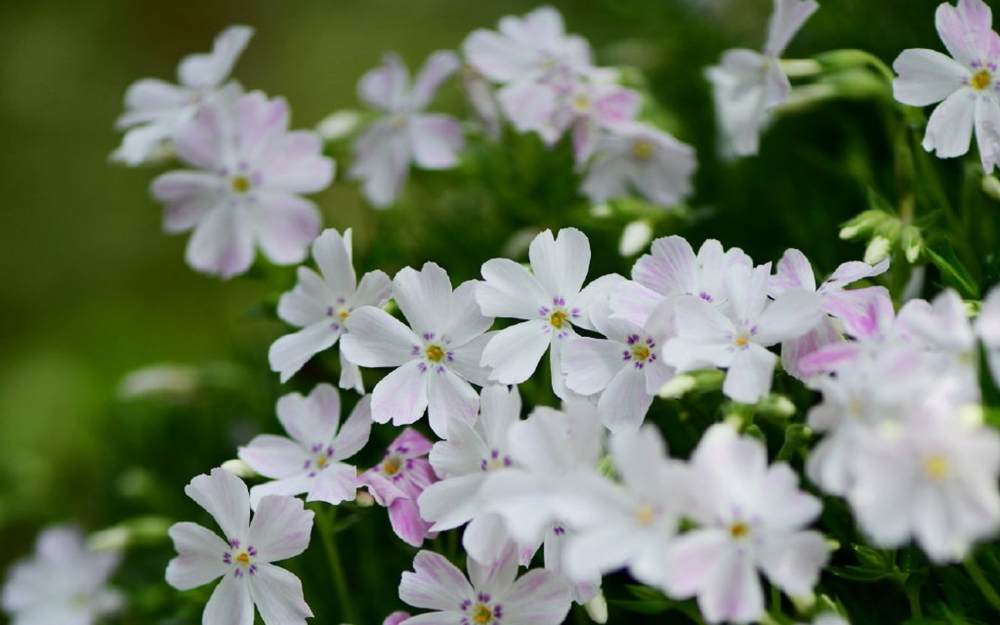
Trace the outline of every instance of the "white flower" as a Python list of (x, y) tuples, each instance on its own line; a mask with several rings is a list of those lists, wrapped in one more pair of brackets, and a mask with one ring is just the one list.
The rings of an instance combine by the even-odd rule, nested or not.
[(46, 528), (36, 539), (35, 552), (32, 556), (15, 562), (9, 570), (2, 594), (2, 608), (11, 618), (11, 625), (89, 625), (97, 620), (120, 610), (124, 602), (122, 593), (105, 585), (122, 558), (119, 552), (92, 552), (86, 548), (81, 530), (73, 526), (63, 525)]
[(295, 575), (270, 563), (298, 555), (308, 547), (314, 513), (305, 509), (301, 500), (273, 494), (262, 499), (251, 522), (249, 493), (243, 481), (223, 469), (215, 468), (210, 474), (194, 477), (185, 489), (186, 494), (209, 512), (223, 530), (224, 540), (201, 525), (189, 522), (176, 523), (168, 530), (179, 555), (169, 562), (166, 572), (167, 583), (181, 591), (194, 588), (223, 577), (207, 603), (202, 621), (203, 625), (252, 625), (255, 604), (265, 625), (303, 625), (312, 612), (304, 600), (300, 581)]

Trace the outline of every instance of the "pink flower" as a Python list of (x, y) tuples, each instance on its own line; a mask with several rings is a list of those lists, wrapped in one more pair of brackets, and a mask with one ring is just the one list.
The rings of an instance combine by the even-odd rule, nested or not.
[(333, 176), (333, 161), (322, 155), (321, 141), (315, 133), (306, 131), (288, 132), (289, 112), (284, 99), (268, 100), (260, 91), (240, 96), (232, 93), (204, 108), (195, 121), (184, 129), (176, 139), (177, 154), (185, 163), (202, 169), (167, 172), (153, 181), (152, 194), (166, 206), (163, 223), (165, 231), (172, 233), (194, 229), (186, 250), (186, 260), (195, 269), (226, 278), (248, 271), (253, 261), (257, 244), (270, 260), (278, 264), (298, 263), (305, 259), (309, 245), (319, 233), (320, 215), (315, 205), (297, 194), (315, 192), (327, 187)]
[(453, 168), (458, 162), (457, 154), (464, 146), (462, 128), (457, 120), (445, 115), (421, 113), (431, 101), (440, 84), (460, 67), (458, 56), (449, 51), (438, 51), (432, 55), (418, 74), (411, 89), (408, 72), (399, 57), (392, 53), (386, 53), (382, 66), (370, 71), (361, 78), (358, 86), (360, 98), (387, 114), (359, 137), (354, 147), (355, 162), (349, 173), (350, 178), (363, 181), (363, 194), (375, 208), (384, 208), (396, 201), (407, 179), (411, 162), (425, 169), (439, 170)]
[(245, 484), (239, 478), (217, 467), (210, 474), (194, 477), (185, 489), (186, 494), (209, 512), (222, 528), (224, 540), (202, 526), (189, 522), (176, 523), (168, 530), (179, 555), (169, 562), (166, 572), (167, 583), (180, 590), (188, 590), (222, 577), (222, 581), (215, 589), (206, 606), (202, 621), (204, 625), (248, 625), (253, 622), (255, 604), (266, 625), (303, 625), (312, 612), (304, 601), (301, 583), (295, 575), (270, 563), (298, 555), (308, 547), (314, 513), (304, 509), (302, 501), (291, 497), (272, 495), (262, 499), (251, 522), (249, 493)]
[(341, 461), (354, 455), (367, 443), (371, 427), (370, 396), (362, 397), (339, 432), (340, 402), (338, 391), (330, 384), (318, 384), (307, 398), (295, 392), (280, 398), (277, 405), (277, 417), (292, 439), (268, 434), (258, 435), (246, 446), (239, 448), (238, 456), (257, 472), (275, 480), (252, 488), (250, 494), (251, 503), (255, 509), (264, 496), (273, 494), (292, 495), (307, 493), (306, 501), (320, 500), (334, 505), (354, 498), (358, 485), (356, 468)]
[(431, 524), (421, 518), (416, 501), (425, 488), (438, 480), (426, 456), (433, 446), (424, 436), (411, 428), (406, 428), (387, 448), (380, 463), (359, 476), (359, 485), (366, 486), (378, 504), (388, 507), (390, 520), (394, 532), (406, 543), (418, 547), (423, 543), (424, 538), (428, 536)]
[(1000, 86), (996, 78), (1000, 62), (1000, 37), (991, 29), (992, 15), (990, 8), (981, 0), (959, 0), (956, 7), (946, 3), (939, 5), (935, 17), (937, 31), (952, 57), (927, 49), (909, 49), (902, 52), (892, 66), (899, 76), (893, 83), (894, 96), (900, 102), (914, 106), (925, 106), (944, 100), (930, 116), (922, 146), (942, 158), (961, 156), (968, 151), (974, 128), (979, 143), (984, 169), (989, 173), (994, 167), (995, 131), (1000, 120)]
[(155, 158), (156, 151), (175, 138), (196, 116), (205, 105), (213, 100), (253, 33), (253, 29), (246, 26), (231, 26), (218, 35), (210, 54), (193, 54), (184, 58), (178, 68), (179, 86), (156, 79), (142, 79), (132, 84), (126, 92), (125, 100), (126, 112), (115, 122), (119, 129), (128, 130), (111, 158), (133, 166)]

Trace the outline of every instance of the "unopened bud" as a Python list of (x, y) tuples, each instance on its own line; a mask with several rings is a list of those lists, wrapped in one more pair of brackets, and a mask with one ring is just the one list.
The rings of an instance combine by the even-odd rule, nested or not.
[(619, 244), (619, 254), (624, 257), (632, 256), (643, 250), (649, 243), (652, 238), (653, 232), (652, 228), (648, 222), (644, 220), (638, 220), (628, 223), (623, 231)]
[(797, 612), (801, 613), (805, 613), (811, 610), (816, 603), (816, 595), (810, 591), (808, 594), (797, 596), (789, 595), (790, 600), (795, 607)]
[(864, 262), (870, 265), (874, 265), (889, 255), (892, 245), (891, 241), (883, 236), (879, 235), (872, 238), (867, 247), (863, 258)]
[(360, 123), (361, 119), (361, 115), (355, 111), (351, 110), (341, 110), (333, 113), (320, 121), (316, 128), (316, 132), (326, 141), (335, 141), (348, 136), (353, 133)]
[(608, 617), (608, 608), (607, 603), (602, 591), (599, 588), (597, 595), (583, 605), (591, 620), (600, 625), (607, 623)]
[(872, 209), (863, 212), (843, 224), (839, 233), (839, 237), (844, 240), (848, 240), (860, 237), (865, 236), (883, 223), (893, 216), (881, 210)]
[(903, 228), (900, 239), (900, 244), (907, 260), (910, 264), (914, 264), (919, 258), (924, 246), (921, 232), (917, 227), (910, 225)]
[(988, 175), (983, 177), (981, 184), (982, 191), (988, 196), (996, 200), (1000, 200), (1000, 179), (993, 175)]
[(813, 59), (780, 59), (779, 63), (782, 70), (789, 78), (814, 76), (822, 71), (822, 65), (817, 61)]
[(160, 516), (151, 515), (134, 518), (111, 527), (90, 534), (87, 539), (88, 548), (95, 551), (120, 551), (138, 544), (154, 544), (166, 540), (171, 522), (167, 519)]
[(359, 489), (356, 493), (355, 504), (363, 508), (371, 507), (376, 503), (374, 498), (366, 489)]
[(258, 474), (251, 466), (241, 459), (232, 459), (222, 463), (219, 467), (241, 478), (249, 478), (256, 477)]
[(757, 406), (757, 412), (761, 414), (785, 418), (790, 417), (796, 413), (796, 408), (794, 404), (790, 399), (783, 395), (777, 394), (769, 394), (760, 401)]
[(671, 399), (679, 398), (695, 388), (697, 384), (697, 381), (692, 375), (682, 374), (674, 377), (663, 385), (658, 392), (658, 396), (662, 398)]
[(975, 428), (983, 425), (984, 421), (984, 411), (982, 405), (975, 403), (969, 403), (960, 407), (958, 413), (959, 423), (964, 426), (970, 428)]

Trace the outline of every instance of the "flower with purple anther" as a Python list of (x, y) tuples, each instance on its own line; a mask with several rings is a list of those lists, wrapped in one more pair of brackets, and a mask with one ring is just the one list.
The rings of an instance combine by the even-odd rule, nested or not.
[(509, 545), (497, 561), (483, 565), (472, 559), (468, 560), (469, 579), (443, 556), (429, 551), (420, 551), (413, 560), (414, 572), (403, 572), (399, 588), (399, 596), (406, 603), (415, 607), (434, 610), (438, 614), (425, 614), (412, 617), (401, 624), (449, 623), (456, 625), (559, 625), (567, 615), (571, 601), (568, 587), (556, 576), (545, 569), (532, 569), (516, 580), (518, 562), (514, 545)]
[(200, 169), (167, 172), (153, 181), (151, 194), (166, 205), (163, 228), (170, 234), (194, 229), (186, 250), (186, 261), (197, 270), (227, 278), (246, 272), (253, 263), (256, 245), (274, 263), (284, 265), (298, 263), (305, 259), (309, 246), (319, 233), (321, 217), (315, 205), (298, 194), (318, 192), (330, 184), (334, 171), (333, 160), (322, 155), (322, 140), (312, 131), (288, 132), (289, 112), (287, 103), (281, 98), (270, 100), (259, 91), (240, 96), (236, 93), (223, 94), (201, 110), (196, 120), (184, 128), (175, 141), (179, 158), (186, 164)]
[(202, 620), (203, 625), (245, 624), (253, 622), (255, 604), (265, 625), (303, 625), (312, 612), (304, 601), (301, 583), (295, 575), (270, 563), (298, 555), (308, 547), (314, 513), (304, 509), (303, 501), (290, 497), (271, 494), (261, 500), (251, 521), (249, 492), (241, 479), (218, 467), (208, 475), (197, 476), (185, 487), (185, 493), (209, 512), (222, 528), (224, 539), (199, 524), (188, 522), (176, 523), (168, 530), (178, 554), (167, 566), (166, 581), (175, 588), (186, 591), (223, 577), (207, 603)]
[(944, 2), (936, 10), (935, 21), (938, 32), (951, 57), (930, 49), (909, 49), (902, 52), (892, 65), (899, 75), (893, 82), (894, 97), (902, 103), (920, 107), (941, 102), (929, 118), (923, 142), (924, 149), (943, 158), (960, 157), (969, 150), (973, 129), (979, 145), (983, 167), (989, 174), (995, 163), (996, 129), (1000, 123), (1000, 83), (998, 73), (1000, 66), (1000, 36), (992, 30), (992, 11), (982, 0), (959, 0), (956, 7)]
[(107, 586), (107, 581), (121, 561), (121, 553), (114, 551), (95, 552), (87, 549), (82, 531), (71, 524), (47, 527), (37, 537), (34, 552), (31, 556), (14, 562), (7, 571), (2, 590), (2, 609), (9, 615), (11, 625), (89, 625), (102, 618), (120, 611), (124, 603), (124, 597), (118, 590)]
[(387, 448), (380, 463), (359, 476), (359, 485), (366, 486), (378, 504), (387, 507), (393, 531), (407, 544), (419, 547), (429, 533), (430, 523), (422, 519), (416, 501), (425, 488), (438, 480), (426, 456), (432, 448), (431, 442), (413, 428), (406, 428)]
[(340, 417), (340, 397), (335, 387), (324, 383), (316, 386), (307, 398), (295, 392), (280, 398), (276, 408), (278, 419), (291, 438), (265, 434), (256, 436), (248, 445), (239, 448), (238, 456), (258, 473), (275, 480), (253, 487), (250, 492), (250, 500), (255, 509), (264, 496), (273, 494), (288, 495), (307, 494), (306, 501), (324, 501), (333, 505), (355, 498), (358, 485), (357, 468), (342, 461), (354, 455), (368, 442), (371, 426), (370, 395), (360, 400), (343, 426), (338, 428)]
[[(342, 235), (334, 229), (327, 229), (312, 244), (312, 255), (319, 269), (319, 274), (304, 266), (298, 268), (298, 282), (293, 290), (282, 295), (278, 305), (278, 317), (302, 330), (282, 337), (272, 344), (268, 356), (272, 370), (280, 373), (281, 382), (285, 382), (293, 375), (314, 355), (334, 345), (346, 330), (344, 322), (355, 308), (363, 306), (381, 306), (390, 298), (391, 282), (384, 272), (377, 270), (366, 273), (358, 284), (352, 261), (352, 231), (348, 228)], [(360, 393), (365, 392), (359, 369), (340, 354), (341, 373), (339, 384), (341, 388), (353, 388)]]
[(381, 66), (370, 71), (361, 78), (358, 87), (360, 98), (386, 114), (359, 137), (354, 147), (355, 161), (349, 173), (352, 179), (361, 180), (364, 197), (376, 208), (384, 208), (396, 201), (407, 179), (411, 162), (425, 169), (440, 170), (453, 168), (458, 162), (458, 155), (465, 144), (461, 124), (449, 116), (421, 112), (429, 105), (441, 83), (461, 67), (455, 52), (443, 51), (434, 52), (417, 75), (411, 88), (409, 75), (400, 58), (393, 53), (387, 53)]
[(435, 263), (427, 262), (419, 272), (409, 267), (400, 270), (393, 282), (393, 297), (411, 326), (407, 326), (381, 309), (369, 306), (356, 309), (345, 322), (348, 332), (341, 340), (341, 350), (347, 360), (361, 367), (395, 367), (372, 391), (372, 418), (379, 423), (391, 421), (398, 426), (413, 423), (427, 411), (430, 426), (438, 436), (446, 436), (449, 416), (474, 420), (480, 398), (469, 382), (482, 386), (486, 383), (486, 371), (479, 363), (492, 319), (483, 315), (474, 298), (475, 282), (465, 282), (453, 291), (447, 272)]
[(126, 110), (115, 123), (118, 128), (127, 131), (120, 145), (112, 155), (112, 159), (133, 166), (156, 159), (157, 153), (172, 142), (180, 131), (193, 121), (201, 108), (213, 100), (253, 33), (253, 29), (247, 26), (230, 26), (217, 36), (211, 53), (189, 55), (182, 60), (178, 68), (179, 86), (156, 79), (142, 79), (130, 85), (125, 96)]

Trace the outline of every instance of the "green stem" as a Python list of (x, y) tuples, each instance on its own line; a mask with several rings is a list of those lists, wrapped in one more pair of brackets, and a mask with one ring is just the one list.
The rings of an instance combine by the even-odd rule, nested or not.
[(1000, 613), (1000, 596), (994, 588), (989, 583), (973, 556), (970, 555), (965, 561), (964, 564), (972, 579), (986, 600)]
[(345, 621), (351, 623), (358, 623), (346, 582), (346, 577), (340, 557), (334, 533), (334, 523), (336, 516), (336, 508), (328, 505), (320, 505), (316, 510), (320, 519), (317, 525), (326, 553), (338, 599), (341, 607), (341, 614)]
[(906, 587), (905, 590), (911, 613), (914, 618), (918, 618), (922, 617), (922, 610), (919, 597), (919, 590), (911, 587)]

